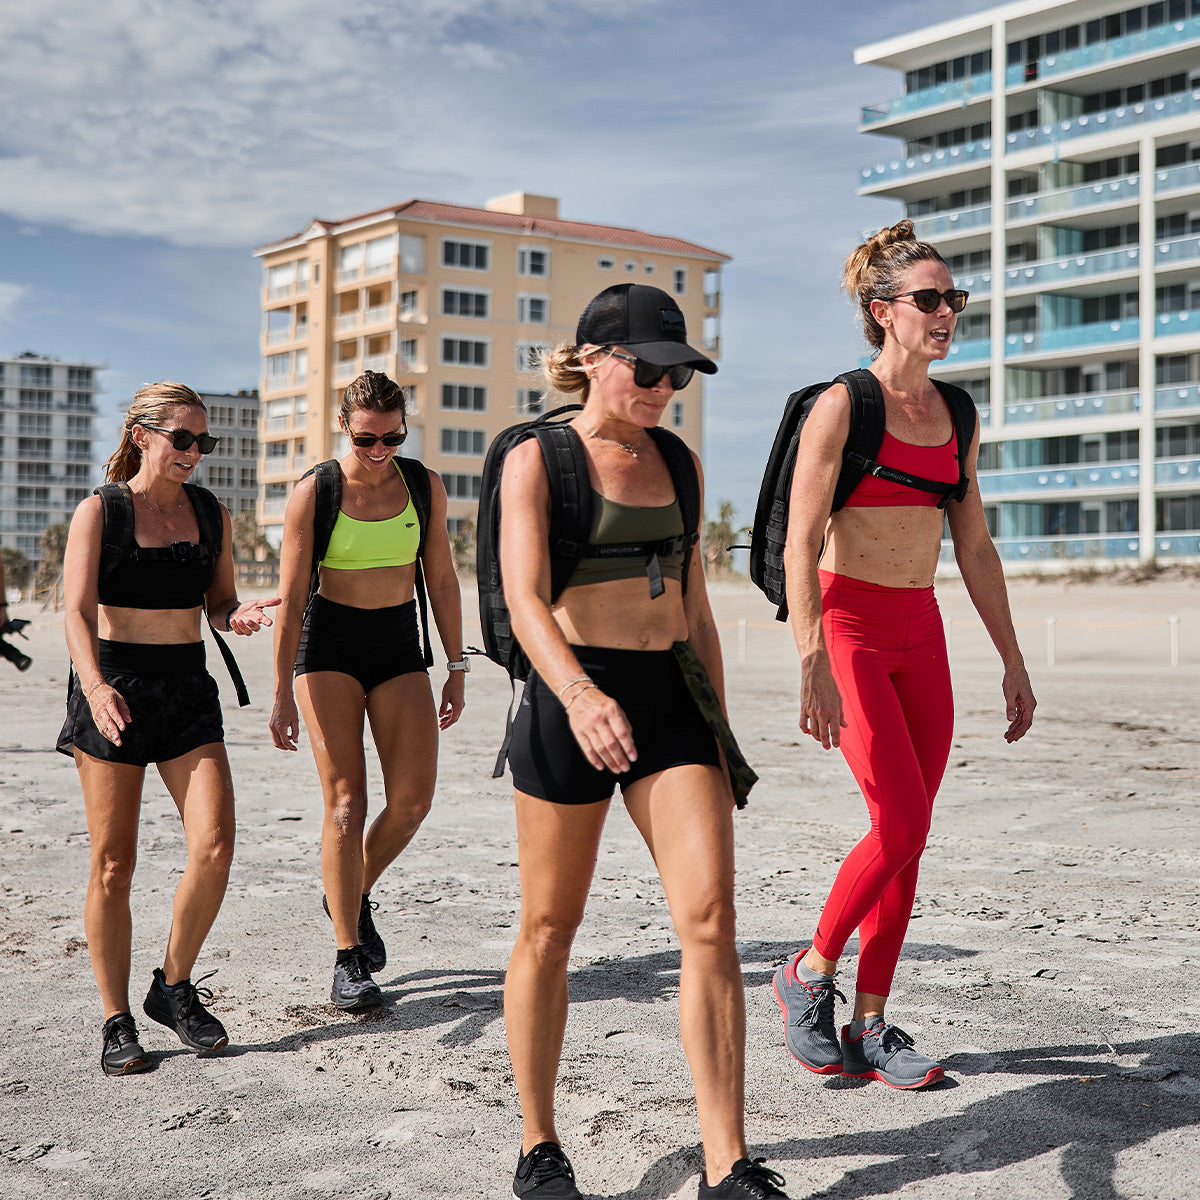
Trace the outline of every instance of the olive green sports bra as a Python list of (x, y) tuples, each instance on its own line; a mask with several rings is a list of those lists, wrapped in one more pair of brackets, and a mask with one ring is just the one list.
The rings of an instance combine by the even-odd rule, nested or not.
[[(637, 542), (656, 542), (680, 537), (684, 534), (682, 514), (677, 499), (664, 506), (643, 507), (626, 505), (609, 499), (592, 489), (593, 502), (589, 543), (598, 546)], [(646, 555), (580, 559), (567, 583), (568, 588), (629, 578), (644, 578), (646, 574)], [(681, 582), (684, 557), (687, 550), (681, 546), (677, 551), (659, 556), (663, 576)]]

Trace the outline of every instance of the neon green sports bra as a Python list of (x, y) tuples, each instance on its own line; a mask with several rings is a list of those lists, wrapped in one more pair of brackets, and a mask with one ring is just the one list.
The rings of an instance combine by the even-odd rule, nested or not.
[(416, 561), (420, 540), (419, 518), (410, 493), (406, 508), (396, 516), (383, 520), (363, 521), (339, 510), (322, 564), (331, 569), (352, 570), (410, 565)]

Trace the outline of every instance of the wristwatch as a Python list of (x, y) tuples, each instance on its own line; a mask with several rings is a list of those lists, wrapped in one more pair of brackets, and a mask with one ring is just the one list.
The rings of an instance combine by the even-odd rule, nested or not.
[(469, 673), (470, 669), (470, 662), (468, 657), (464, 656), (459, 662), (447, 662), (447, 671), (457, 671)]

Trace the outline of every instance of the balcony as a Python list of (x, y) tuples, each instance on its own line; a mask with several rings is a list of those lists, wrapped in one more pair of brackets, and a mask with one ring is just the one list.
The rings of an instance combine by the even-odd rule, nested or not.
[(992, 73), (988, 71), (962, 80), (950, 82), (910, 93), (892, 100), (866, 106), (861, 109), (861, 128), (866, 129), (897, 117), (911, 115), (953, 104), (965, 105), (977, 97), (989, 98), (992, 87)]
[(1034, 331), (1008, 335), (1005, 340), (1005, 357), (1094, 346), (1108, 346), (1124, 342), (1136, 342), (1139, 336), (1139, 318), (1133, 317), (1119, 320), (1064, 327), (1040, 332)]
[(367, 326), (390, 325), (394, 323), (393, 306), (389, 303), (365, 309), (363, 316), (363, 324)]
[(1135, 490), (1140, 472), (1137, 462), (1123, 463), (1095, 463), (1083, 465), (1028, 468), (979, 473), (980, 494), (986, 499), (1021, 494), (1038, 498), (1078, 490), (1090, 493)]
[(1155, 412), (1185, 409), (1200, 408), (1200, 383), (1186, 383), (1174, 386), (1158, 387), (1155, 392)]
[(998, 538), (994, 541), (1002, 563), (1033, 565), (1066, 561), (1083, 561), (1137, 559), (1141, 542), (1136, 534), (1118, 534), (1114, 535), (1093, 535)]
[(970, 293), (971, 300), (977, 302), (990, 295), (992, 277), (990, 270), (971, 274), (955, 275), (955, 286)]
[(1158, 50), (1181, 47), (1200, 38), (1200, 17), (1194, 16), (1177, 22), (1157, 26), (1132, 34), (1042, 58), (1037, 63), (1038, 78), (1042, 80), (1107, 64), (1117, 63)]
[(969, 164), (986, 162), (991, 158), (992, 142), (989, 137), (976, 142), (927, 152), (904, 159), (860, 169), (860, 186), (864, 188), (906, 179), (916, 175), (942, 170), (948, 170)]
[(1174, 167), (1156, 171), (1154, 176), (1156, 193), (1171, 191), (1179, 189), (1191, 190), (1200, 188), (1200, 162), (1194, 162)]
[(349, 311), (338, 313), (335, 319), (335, 332), (340, 333), (356, 330), (360, 327), (362, 316), (362, 310), (355, 309)]
[(334, 368), (334, 378), (336, 382), (348, 381), (356, 377), (359, 373), (357, 359), (350, 359), (337, 362)]
[[(1068, 256), (1007, 269), (1005, 273), (1006, 285), (1009, 289), (1036, 286), (1043, 290), (1048, 287), (1061, 286), (1096, 276), (1136, 272), (1140, 257), (1140, 248), (1135, 245), (1118, 249)], [(1200, 244), (1200, 237), (1193, 240)]]
[(1173, 532), (1165, 531), (1155, 534), (1155, 551), (1157, 556), (1165, 558), (1185, 558), (1194, 560), (1200, 556), (1200, 532)]
[(928, 240), (985, 228), (991, 224), (992, 210), (990, 204), (981, 207), (936, 214), (912, 219), (917, 237), (922, 240)]
[(1157, 459), (1155, 463), (1154, 474), (1155, 485), (1161, 487), (1170, 486), (1174, 487), (1183, 486), (1191, 492), (1200, 488), (1200, 457), (1191, 456), (1183, 458)]
[(1185, 334), (1200, 334), (1200, 310), (1179, 310), (1171, 312), (1157, 314), (1154, 320), (1154, 337), (1164, 337)]
[(1200, 235), (1190, 235), (1156, 243), (1155, 262), (1156, 269), (1173, 263), (1191, 263), (1200, 260)]
[(1027, 219), (1041, 219), (1049, 216), (1069, 213), (1105, 205), (1136, 202), (1139, 194), (1138, 177), (1123, 177), (1081, 186), (1020, 197), (1006, 202), (1006, 215), (1009, 222)]
[(967, 362), (986, 361), (990, 358), (991, 346), (991, 338), (984, 338), (952, 343), (946, 361), (958, 365)]
[(1140, 393), (1136, 390), (1109, 393), (1033, 398), (1005, 405), (1005, 424), (1013, 424), (1132, 413), (1140, 410)]
[(1131, 128), (1150, 122), (1171, 117), (1191, 115), (1200, 112), (1200, 89), (1081, 116), (1049, 125), (1008, 134), (1005, 139), (1006, 153), (1012, 153), (1031, 148), (1053, 145), (1079, 137)]

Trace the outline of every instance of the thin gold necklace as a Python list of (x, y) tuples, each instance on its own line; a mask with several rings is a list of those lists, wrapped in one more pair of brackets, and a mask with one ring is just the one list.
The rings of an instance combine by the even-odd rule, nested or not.
[(168, 508), (160, 507), (151, 500), (146, 492), (132, 493), (142, 499), (151, 510), (161, 515), (166, 515), (178, 511), (183, 505), (187, 498), (185, 494), (174, 506)]
[(597, 429), (587, 429), (589, 437), (594, 440), (599, 440), (615, 447), (627, 453), (637, 459), (646, 437), (646, 430), (642, 429), (636, 445), (628, 442), (624, 442), (601, 435)]

